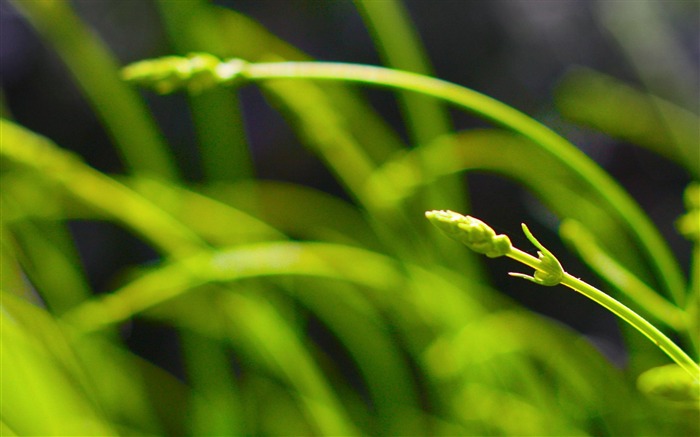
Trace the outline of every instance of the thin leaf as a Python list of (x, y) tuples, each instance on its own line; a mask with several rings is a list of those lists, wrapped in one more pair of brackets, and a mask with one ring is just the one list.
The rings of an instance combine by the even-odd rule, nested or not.
[(95, 111), (100, 117), (115, 143), (127, 166), (133, 171), (169, 179), (176, 178), (178, 172), (171, 158), (168, 148), (145, 106), (136, 93), (119, 78), (119, 64), (109, 50), (87, 26), (75, 15), (68, 1), (18, 1), (12, 2), (30, 21), (59, 54), (73, 75)]

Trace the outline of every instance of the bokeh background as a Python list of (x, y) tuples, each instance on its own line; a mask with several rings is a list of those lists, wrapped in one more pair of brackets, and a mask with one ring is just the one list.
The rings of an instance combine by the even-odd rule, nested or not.
[[(683, 213), (682, 191), (690, 179), (678, 166), (657, 155), (565, 120), (556, 109), (554, 95), (558, 82), (573, 68), (589, 67), (652, 92), (697, 113), (700, 12), (697, 1), (441, 0), (406, 0), (405, 5), (424, 44), (436, 76), (480, 91), (523, 111), (567, 137), (612, 174), (634, 196), (668, 240), (684, 267), (689, 263), (690, 244), (678, 236), (672, 222)], [(111, 174), (123, 171), (110, 140), (56, 55), (42, 43), (33, 29), (9, 3), (0, 1), (0, 65), (4, 107), (18, 122), (79, 153), (93, 167)], [(379, 64), (381, 60), (354, 4), (346, 0), (235, 0), (214, 2), (251, 16), (283, 39), (319, 60)], [(252, 86), (241, 91), (243, 114), (258, 177), (306, 184), (343, 197), (343, 192), (323, 164), (300, 145), (291, 128)], [(151, 1), (129, 0), (73, 0), (77, 12), (109, 46), (123, 64), (173, 53)], [(596, 283), (595, 277), (564, 250), (556, 235), (556, 222), (531, 195), (512, 183), (493, 176), (477, 174), (468, 176), (471, 211), (501, 232), (518, 236), (519, 222), (526, 221), (545, 244), (559, 254), (567, 269)], [(522, 303), (583, 333), (616, 363), (625, 362), (616, 321), (604, 310), (572, 293), (548, 290), (509, 278), (505, 273), (513, 267), (512, 263), (495, 261), (488, 264), (495, 285)], [(127, 265), (153, 260), (154, 253), (116, 226), (95, 222), (77, 222), (70, 225), (91, 281), (97, 291), (108, 292)], [(196, 183), (200, 178), (194, 134), (183, 95), (161, 96), (143, 92), (188, 179)], [(169, 341), (168, 328), (140, 323), (132, 325), (124, 334), (135, 351), (178, 375), (180, 371), (176, 341)], [(402, 133), (399, 109), (393, 95), (387, 91), (365, 90), (376, 108)], [(454, 112), (453, 123), (457, 130), (486, 125), (467, 114)], [(519, 246), (525, 245), (524, 238), (514, 237)]]

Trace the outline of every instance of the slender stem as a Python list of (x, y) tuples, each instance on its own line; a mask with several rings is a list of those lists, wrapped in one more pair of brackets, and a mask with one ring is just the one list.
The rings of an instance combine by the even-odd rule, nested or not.
[(595, 301), (609, 310), (630, 324), (660, 347), (663, 351), (679, 365), (691, 374), (695, 380), (700, 380), (700, 366), (696, 363), (670, 339), (653, 325), (632, 310), (613, 298), (603, 292), (581, 280), (566, 273), (561, 284), (574, 290)]
[[(645, 319), (620, 302), (598, 289), (568, 273), (564, 273), (561, 284), (585, 296), (601, 305), (628, 323), (652, 341), (675, 362), (684, 369), (696, 380), (700, 381), (700, 367), (681, 349), (670, 339)], [(542, 267), (542, 261), (535, 257), (519, 249), (512, 247), (510, 252), (506, 256), (539, 271), (546, 273), (547, 269)]]
[[(576, 250), (585, 263), (619, 291), (623, 293), (647, 313), (677, 331), (688, 331), (690, 319), (685, 311), (672, 304), (612, 257), (600, 246), (593, 235), (581, 224), (570, 218), (562, 222), (559, 231), (561, 236), (575, 246)], [(691, 295), (688, 300), (690, 303)]]

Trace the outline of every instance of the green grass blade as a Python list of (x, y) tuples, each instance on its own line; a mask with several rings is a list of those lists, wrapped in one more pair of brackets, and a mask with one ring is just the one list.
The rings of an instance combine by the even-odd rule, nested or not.
[[(267, 223), (266, 218), (255, 214), (255, 193), (248, 193), (245, 209), (235, 203), (227, 201), (227, 196), (208, 196), (200, 192), (152, 179), (140, 178), (131, 178), (122, 181), (130, 188), (166, 213), (175, 218), (192, 232), (214, 246), (228, 246), (236, 244), (288, 239), (284, 233)], [(201, 191), (214, 192), (221, 187), (229, 187), (229, 184), (214, 184)], [(241, 184), (252, 188), (255, 184), (246, 182)]]
[[(428, 75), (433, 73), (419, 36), (412, 24), (407, 12), (400, 0), (376, 1), (359, 0), (355, 2), (379, 50), (384, 65), (397, 69)], [(432, 98), (408, 92), (398, 92), (401, 106), (413, 145), (427, 144), (439, 137), (453, 131), (447, 110), (441, 102)], [(458, 211), (468, 211), (468, 201), (463, 179), (458, 177), (442, 179), (439, 185), (428, 185), (422, 206), (439, 205), (443, 208)], [(468, 275), (476, 279), (483, 277), (473, 257), (464, 255), (461, 251), (461, 247), (450, 244), (443, 239), (435, 239), (433, 242), (448, 261), (460, 260), (460, 267), (468, 271)]]
[[(264, 89), (270, 92), (285, 105), (285, 114), (290, 117), (290, 121), (305, 142), (324, 162), (350, 194), (366, 211), (377, 234), (384, 245), (397, 256), (414, 263), (429, 263), (435, 259), (439, 259), (465, 271), (470, 278), (479, 278), (481, 273), (476, 263), (471, 263), (463, 250), (452, 248), (443, 253), (431, 243), (422, 231), (426, 225), (420, 216), (411, 212), (420, 208), (401, 208), (387, 209), (378, 204), (374, 191), (365, 189), (365, 183), (377, 166), (350, 130), (342, 112), (338, 112), (322, 88), (311, 82), (297, 82), (271, 81), (264, 84)], [(416, 250), (416, 245), (422, 249)]]
[(26, 280), (20, 261), (21, 254), (19, 248), (18, 243), (13, 237), (12, 233), (8, 228), (5, 220), (7, 208), (3, 206), (3, 217), (0, 221), (0, 271), (2, 271), (2, 275), (0, 275), (0, 289), (17, 296), (28, 301), (32, 301), (35, 297), (33, 295), (34, 292)]
[[(248, 148), (237, 96), (235, 90), (226, 90), (222, 92), (210, 91), (188, 96), (194, 124), (196, 128), (204, 175), (207, 181), (233, 181), (249, 178), (253, 172), (251, 159)], [(165, 0), (160, 0), (158, 4), (165, 27), (176, 53), (183, 55), (193, 52), (205, 52), (220, 56), (232, 56), (220, 27), (222, 22), (215, 16), (219, 10), (205, 1), (176, 2)]]
[(167, 146), (138, 94), (120, 79), (118, 62), (92, 31), (75, 15), (67, 1), (14, 1), (13, 3), (30, 21), (59, 54), (112, 137), (127, 167), (132, 171), (159, 176), (168, 179), (176, 179), (178, 172)]
[(699, 12), (697, 2), (667, 2), (657, 0), (640, 3), (635, 8), (628, 8), (625, 4), (617, 2), (601, 2), (593, 9), (600, 26), (615, 42), (623, 59), (628, 62), (648, 90), (694, 110), (698, 110), (698, 73), (694, 50), (686, 44), (683, 24), (694, 26)]
[(24, 302), (3, 291), (0, 316), (0, 349), (3, 367), (0, 373), (3, 401), (0, 405), (0, 415), (5, 424), (20, 435), (119, 435), (103, 415), (98, 406), (92, 403), (93, 397), (87, 393), (86, 380), (70, 351), (62, 331), (42, 310)]
[[(349, 129), (365, 149), (366, 154), (375, 162), (382, 162), (396, 152), (404, 147), (400, 138), (378, 115), (374, 109), (349, 88), (341, 85), (325, 86), (323, 90), (327, 95), (327, 100), (332, 103), (336, 112), (341, 113), (347, 124)], [(234, 56), (253, 61), (280, 60), (311, 60), (310, 56), (274, 35), (258, 23), (239, 13), (228, 9), (220, 8), (216, 14), (221, 23), (221, 28), (227, 45), (226, 49)]]
[[(232, 281), (261, 276), (299, 275), (341, 280), (379, 291), (375, 296), (390, 307), (396, 305), (388, 298), (398, 298), (401, 289), (406, 287), (404, 268), (393, 259), (368, 250), (335, 244), (292, 242), (273, 242), (239, 246), (231, 250), (193, 256), (178, 263), (167, 264), (131, 282), (110, 295), (85, 303), (64, 316), (87, 330), (99, 329), (127, 319), (134, 315), (188, 292), (195, 287), (211, 281)], [(448, 320), (452, 323), (462, 324), (475, 308), (482, 308), (474, 299), (461, 290), (471, 287), (471, 294), (489, 293), (475, 285), (465, 286), (465, 280), (450, 276), (447, 271), (440, 271), (440, 275), (414, 267), (411, 271), (411, 278), (416, 288), (414, 292), (400, 298), (420, 307), (422, 311), (438, 319)], [(436, 298), (436, 293), (443, 295), (441, 300)]]
[(37, 175), (56, 184), (81, 203), (112, 218), (143, 237), (167, 254), (177, 256), (201, 250), (204, 242), (189, 229), (145, 199), (123, 185), (82, 163), (76, 156), (54, 145), (51, 141), (7, 120), (0, 119), (0, 128), (2, 132), (0, 139), (0, 155), (3, 159), (15, 165), (35, 171)]
[(671, 160), (683, 167), (694, 177), (700, 177), (700, 118), (691, 112), (659, 98), (643, 92), (600, 73), (581, 69), (568, 73), (557, 87), (555, 94), (557, 107), (565, 117), (603, 132), (613, 137), (637, 144)]
[(273, 81), (265, 84), (264, 88), (285, 105), (285, 114), (291, 118), (290, 122), (296, 129), (303, 140), (324, 162), (351, 196), (369, 215), (383, 243), (398, 256), (415, 262), (418, 257), (430, 252), (430, 246), (424, 243), (424, 250), (416, 252), (411, 244), (425, 239), (418, 231), (416, 224), (417, 215), (412, 217), (402, 210), (383, 210), (378, 208), (372, 192), (363, 189), (364, 184), (374, 170), (376, 165), (350, 131), (342, 113), (336, 111), (327, 94), (318, 86), (311, 82), (286, 83), (282, 81)]
[(192, 331), (181, 329), (180, 336), (183, 346), (189, 384), (192, 389), (190, 394), (189, 411), (191, 418), (190, 435), (238, 435), (242, 434), (241, 423), (241, 411), (242, 407), (238, 388), (232, 374), (231, 359), (224, 344)]
[(54, 222), (40, 223), (33, 223), (27, 220), (12, 225), (14, 235), (21, 247), (20, 260), (28, 277), (38, 289), (40, 294), (52, 313), (59, 315), (88, 299), (92, 294), (81, 266), (77, 251), (63, 223)]
[(366, 298), (351, 286), (345, 287), (339, 283), (327, 284), (317, 279), (297, 281), (299, 291), (295, 294), (303, 305), (322, 321), (334, 333), (347, 349), (363, 378), (371, 397), (372, 417), (376, 427), (371, 434), (396, 435), (406, 435), (418, 432), (405, 412), (420, 408), (419, 390), (404, 353), (400, 350), (395, 337), (390, 335), (393, 329), (392, 324), (382, 316), (371, 300)]
[(296, 332), (289, 328), (271, 304), (260, 298), (244, 296), (240, 294), (230, 294), (224, 305), (230, 319), (232, 336), (247, 344), (249, 348), (255, 349), (274, 371), (286, 379), (291, 386), (299, 390), (299, 401), (305, 407), (321, 435), (358, 435), (358, 430), (346, 415), (344, 407), (333, 391)]
[[(384, 65), (393, 68), (428, 75), (432, 74), (428, 59), (422, 47), (422, 43), (419, 36), (411, 23), (407, 12), (399, 0), (391, 0), (379, 2), (363, 0), (359, 0), (355, 2), (379, 50)], [(445, 108), (435, 99), (406, 92), (399, 93), (407, 126), (411, 132), (414, 144), (425, 144), (451, 131), (449, 116)]]
[[(322, 435), (357, 435), (358, 431), (345, 412), (345, 408), (331, 388), (329, 382), (302, 338), (302, 333), (289, 322), (272, 302), (253, 294), (247, 295), (229, 291), (215, 295), (216, 308), (211, 308), (211, 301), (204, 307), (198, 305), (196, 300), (189, 300), (186, 307), (171, 307), (158, 309), (158, 317), (165, 318), (176, 325), (190, 328), (230, 343), (238, 355), (245, 370), (251, 370), (258, 374), (262, 370), (269, 375), (284, 382), (296, 405), (301, 407), (313, 431)], [(196, 308), (195, 314), (191, 314), (191, 308)]]
[(232, 185), (220, 184), (205, 188), (204, 193), (212, 198), (236, 207), (262, 220), (287, 235), (304, 240), (317, 240), (357, 246), (372, 250), (382, 251), (379, 239), (366, 218), (355, 206), (341, 199), (311, 188), (299, 185), (276, 181), (256, 180)]
[[(67, 224), (63, 222), (61, 193), (53, 184), (34, 177), (31, 172), (6, 169), (2, 177), (2, 192), (0, 196), (2, 204), (2, 219), (5, 236), (10, 239), (2, 244), (5, 249), (14, 253), (8, 254), (7, 263), (14, 259), (22, 264), (22, 268), (53, 312), (59, 314), (81, 302), (91, 295), (91, 290), (80, 264), (80, 259)], [(22, 295), (22, 290), (27, 287), (26, 278), (22, 278), (19, 282), (4, 290)], [(13, 267), (7, 271), (10, 280)], [(14, 246), (10, 250), (10, 240)]]
[(435, 142), (382, 167), (367, 184), (367, 189), (372, 190), (389, 205), (400, 202), (417, 191), (421, 186), (446, 174), (473, 170), (492, 171), (511, 178), (527, 187), (549, 207), (561, 217), (575, 218), (589, 227), (596, 229), (596, 234), (609, 252), (631, 270), (637, 272), (646, 280), (654, 282), (654, 276), (649, 274), (646, 261), (640, 255), (630, 229), (626, 227), (614, 208), (607, 207), (590, 181), (580, 177), (554, 157), (539, 149), (531, 142), (508, 132), (495, 130), (477, 130), (461, 133), (456, 136)]
[(2, 419), (0, 419), (0, 435), (10, 437), (17, 436), (19, 435), (15, 430), (11, 429), (9, 425)]

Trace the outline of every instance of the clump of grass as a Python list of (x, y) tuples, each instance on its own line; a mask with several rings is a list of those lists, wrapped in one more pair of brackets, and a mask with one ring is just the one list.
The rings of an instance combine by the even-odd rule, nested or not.
[[(197, 52), (140, 61), (119, 71), (106, 46), (97, 42), (66, 2), (14, 2), (17, 6), (56, 48), (93, 104), (125, 161), (125, 175), (105, 175), (53, 142), (8, 119), (0, 120), (2, 273), (2, 352), (0, 433), (10, 435), (282, 435), (661, 435), (697, 433), (698, 411), (698, 276), (697, 187), (687, 189), (687, 213), (677, 224), (694, 245), (692, 276), (688, 282), (664, 239), (635, 201), (617, 182), (567, 140), (521, 112), (478, 92), (422, 74), (431, 71), (399, 2), (358, 2), (389, 67), (316, 62), (243, 15), (199, 1), (156, 3), (176, 53)], [(523, 308), (490, 285), (478, 259), (425, 224), (422, 212), (434, 208), (466, 209), (461, 174), (483, 170), (506, 177), (528, 189), (560, 219), (560, 235), (606, 284), (605, 293), (565, 271), (558, 260), (523, 226), (526, 236), (540, 250), (537, 258), (519, 249), (480, 220), (448, 211), (429, 211), (428, 218), (450, 236), (488, 257), (510, 257), (536, 270), (532, 275), (511, 274), (543, 286), (565, 285), (600, 303), (652, 340), (660, 348), (641, 346), (636, 335), (627, 336), (629, 360), (645, 366), (617, 368), (578, 333)], [(256, 85), (289, 120), (303, 144), (323, 161), (345, 190), (348, 201), (299, 185), (256, 179), (237, 106), (238, 88)], [(77, 220), (113, 222), (155, 250), (158, 259), (147, 265), (135, 263), (107, 294), (93, 292), (67, 226)], [(202, 156), (203, 182), (195, 184), (180, 176), (176, 161), (132, 85), (145, 85), (163, 93), (186, 91)], [(128, 350), (119, 328), (138, 320), (172, 328), (178, 339), (185, 373), (177, 378)], [(408, 148), (352, 88), (361, 84), (398, 91), (413, 147)], [(674, 157), (690, 156), (692, 116), (623, 86), (619, 91), (672, 114), (683, 114), (682, 122), (673, 125)], [(452, 133), (445, 105), (467, 111), (494, 124), (495, 128)], [(570, 81), (558, 95), (567, 113), (605, 127), (586, 107), (590, 100), (575, 102)], [(621, 119), (613, 134), (633, 139)], [(591, 94), (615, 83), (592, 81)], [(577, 75), (576, 90), (588, 83)], [(415, 42), (402, 45), (395, 35)]]

